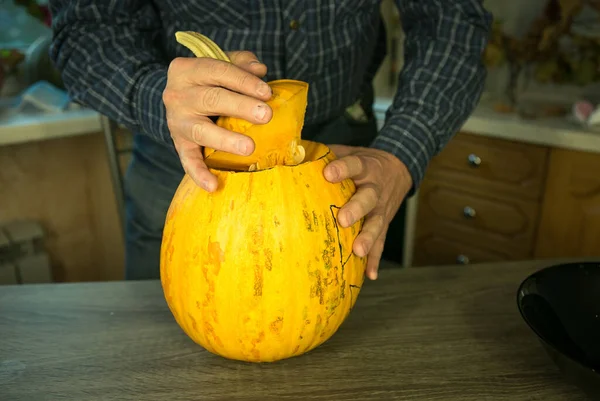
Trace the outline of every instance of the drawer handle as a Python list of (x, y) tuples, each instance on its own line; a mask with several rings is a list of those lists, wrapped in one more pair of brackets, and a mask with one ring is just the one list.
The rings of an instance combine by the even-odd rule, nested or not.
[(471, 166), (476, 167), (480, 166), (481, 162), (481, 158), (474, 154), (470, 154), (468, 157), (468, 161)]
[(457, 263), (465, 265), (470, 263), (469, 258), (465, 255), (459, 255), (457, 258)]
[(476, 211), (471, 207), (468, 206), (463, 209), (463, 213), (466, 218), (474, 218), (476, 215)]

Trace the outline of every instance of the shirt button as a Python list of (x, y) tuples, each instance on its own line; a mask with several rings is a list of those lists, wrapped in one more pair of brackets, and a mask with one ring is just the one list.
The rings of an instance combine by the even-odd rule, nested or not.
[(291, 21), (289, 25), (292, 30), (297, 30), (301, 24), (296, 20), (295, 19)]

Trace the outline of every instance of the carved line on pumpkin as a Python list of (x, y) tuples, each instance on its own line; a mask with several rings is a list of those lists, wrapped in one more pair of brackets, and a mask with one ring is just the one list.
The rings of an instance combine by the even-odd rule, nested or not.
[(336, 232), (340, 254), (340, 260), (342, 272), (342, 278), (344, 275), (344, 269), (349, 260), (352, 255), (351, 251), (349, 255), (344, 262), (343, 254), (342, 241), (341, 242), (340, 231), (338, 225), (336, 215), (335, 217), (334, 209), (340, 210), (342, 208), (335, 205), (330, 205), (330, 210), (334, 223), (334, 225)]
[(354, 294), (352, 290), (353, 289), (361, 290), (361, 286), (351, 284), (349, 285), (350, 291), (350, 305), (351, 305), (348, 311), (348, 315), (352, 310), (353, 308)]
[[(238, 174), (238, 173), (255, 174), (271, 170), (277, 168), (292, 168), (297, 167), (301, 165), (318, 161), (323, 159), (327, 157), (332, 151), (328, 148), (327, 153), (314, 160), (306, 160), (296, 165), (278, 165), (253, 171), (242, 170), (228, 169), (224, 169), (211, 167), (209, 170), (223, 172), (230, 172)], [(332, 205), (333, 206), (339, 209), (339, 207)], [(336, 225), (337, 228), (337, 222)]]
[[(340, 235), (340, 231), (337, 223), (337, 219), (334, 212), (334, 209), (340, 210), (342, 208), (335, 205), (330, 205), (330, 211), (334, 222), (334, 226), (336, 231), (340, 253), (341, 273), (342, 277), (344, 276), (344, 272), (345, 266), (348, 262), (353, 253), (352, 250), (344, 262), (342, 243)], [(361, 286), (353, 284), (349, 284), (350, 292), (350, 306), (353, 302), (354, 295), (352, 289), (356, 289), (360, 290)], [(351, 306), (348, 311), (348, 315), (353, 308), (353, 306)]]

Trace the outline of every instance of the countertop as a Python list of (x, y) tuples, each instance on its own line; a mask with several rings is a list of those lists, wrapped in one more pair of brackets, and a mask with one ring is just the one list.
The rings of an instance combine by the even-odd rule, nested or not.
[[(546, 146), (575, 150), (600, 153), (600, 131), (586, 128), (564, 117), (525, 119), (514, 113), (504, 114), (496, 112), (493, 108), (493, 101), (483, 98), (460, 130), (471, 134), (491, 137)], [(377, 98), (374, 105), (374, 109), (379, 121), (383, 123), (384, 116), (391, 103), (390, 98)]]
[(2, 400), (166, 400), (438, 400), (451, 401), (512, 400), (576, 401), (585, 399), (581, 392), (564, 381), (534, 335), (521, 318), (516, 306), (516, 293), (519, 283), (531, 273), (553, 261), (391, 269), (384, 262), (378, 281), (366, 283), (349, 318), (329, 341), (308, 354), (272, 364), (250, 364), (227, 360), (208, 353), (190, 340), (177, 326), (165, 303), (158, 281), (60, 284), (0, 287), (0, 391)]
[(83, 135), (100, 132), (102, 128), (100, 118), (100, 114), (92, 110), (85, 108), (73, 107), (75, 108), (62, 112), (13, 112), (5, 110), (0, 110), (0, 146), (5, 145), (10, 145), (28, 142), (54, 139), (64, 137)]

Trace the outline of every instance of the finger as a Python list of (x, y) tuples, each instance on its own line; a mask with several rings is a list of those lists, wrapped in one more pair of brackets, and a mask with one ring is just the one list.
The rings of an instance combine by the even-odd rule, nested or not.
[(326, 166), (324, 170), (324, 175), (327, 180), (333, 183), (340, 182), (348, 178), (360, 175), (363, 171), (363, 163), (360, 157), (354, 155), (350, 155), (333, 161)]
[(360, 233), (356, 238), (353, 244), (353, 251), (357, 256), (362, 257), (366, 256), (371, 252), (374, 245), (383, 232), (385, 227), (383, 215), (379, 214), (372, 214), (366, 219)]
[(192, 143), (197, 146), (203, 146), (230, 153), (244, 156), (252, 154), (255, 148), (254, 141), (248, 136), (234, 132), (218, 126), (208, 118), (203, 117), (199, 118), (194, 118), (186, 120), (178, 120), (175, 122), (169, 122), (169, 128), (174, 138), (181, 137), (182, 139)]
[(189, 99), (189, 104), (199, 115), (212, 116), (228, 116), (240, 118), (253, 123), (262, 124), (269, 122), (272, 116), (272, 110), (266, 103), (248, 96), (233, 92), (223, 88), (217, 87), (203, 86), (190, 88), (187, 92), (185, 97)]
[(246, 71), (247, 71), (259, 77), (264, 77), (267, 72), (267, 67), (264, 63), (260, 62), (255, 54), (249, 51), (234, 51), (228, 52), (228, 56), (229, 56), (232, 63)]
[(365, 273), (368, 278), (372, 280), (376, 280), (378, 276), (378, 271), (382, 256), (384, 248), (386, 237), (386, 232), (384, 232), (377, 240), (373, 246), (369, 255), (367, 259), (367, 265)]
[(201, 148), (198, 145), (183, 139), (174, 140), (175, 146), (184, 170), (192, 179), (197, 185), (209, 192), (216, 190), (218, 184), (217, 179), (209, 170), (206, 165), (202, 156)]
[(206, 58), (196, 58), (197, 65), (193, 74), (190, 74), (190, 80), (195, 84), (202, 86), (220, 86), (231, 90), (237, 92), (264, 100), (269, 100), (272, 94), (270, 87), (258, 77), (231, 63), (219, 60)]
[(358, 187), (357, 191), (350, 199), (340, 210), (338, 214), (338, 221), (342, 227), (348, 227), (369, 213), (376, 207), (379, 197), (379, 193), (374, 185), (366, 184)]

